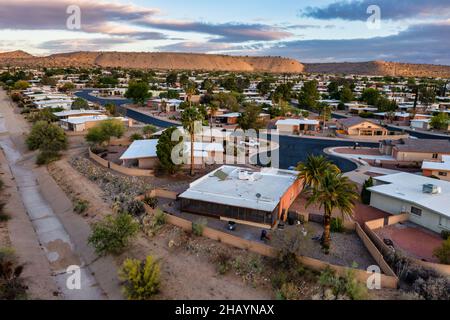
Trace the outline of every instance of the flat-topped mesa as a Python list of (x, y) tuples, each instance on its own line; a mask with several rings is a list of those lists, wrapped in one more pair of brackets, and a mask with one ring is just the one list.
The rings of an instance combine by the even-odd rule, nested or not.
[(305, 69), (304, 71), (310, 73), (346, 74), (370, 75), (381, 76), (426, 77), (450, 77), (450, 66), (441, 65), (405, 63), (381, 61), (377, 60), (378, 61), (358, 62), (314, 63), (304, 63)]
[(108, 67), (119, 67), (133, 69), (187, 70), (222, 71), (249, 72), (288, 73), (301, 73), (304, 69), (301, 63), (293, 59), (278, 57), (257, 57), (183, 53), (141, 52), (73, 52), (50, 55), (46, 57), (35, 57), (31, 56), (27, 59), (22, 59), (12, 56), (6, 56), (2, 59), (0, 55), (0, 65), (15, 65), (19, 66), (66, 67), (80, 66), (85, 67), (93, 66)]

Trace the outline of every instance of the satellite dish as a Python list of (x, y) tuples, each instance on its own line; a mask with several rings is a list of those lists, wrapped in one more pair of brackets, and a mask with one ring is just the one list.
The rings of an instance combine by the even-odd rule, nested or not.
[(259, 200), (260, 199), (262, 195), (259, 193), (257, 193), (256, 196)]

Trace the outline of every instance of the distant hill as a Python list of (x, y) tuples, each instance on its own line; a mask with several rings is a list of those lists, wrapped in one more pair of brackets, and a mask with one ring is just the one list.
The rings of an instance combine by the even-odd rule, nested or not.
[(0, 60), (7, 59), (20, 59), (33, 58), (33, 56), (21, 50), (18, 50), (14, 51), (0, 53)]
[(104, 67), (120, 67), (134, 69), (188, 70), (223, 71), (248, 72), (287, 73), (301, 73), (303, 70), (303, 65), (299, 62), (293, 59), (278, 57), (253, 57), (184, 53), (120, 52), (75, 52), (69, 53), (56, 54), (44, 57), (36, 57), (29, 55), (16, 55), (9, 53), (0, 54), (0, 65), (40, 67), (68, 67), (72, 66), (89, 67), (97, 66)]
[(383, 76), (401, 76), (408, 77), (412, 76), (425, 77), (450, 77), (450, 66), (402, 63), (379, 61), (358, 62), (352, 63), (348, 62), (330, 63), (301, 63), (295, 59), (267, 56), (263, 57), (218, 55), (187, 53), (143, 52), (76, 52), (55, 54), (43, 57), (33, 56), (23, 51), (14, 51), (10, 52), (0, 53), (0, 66), (58, 67), (119, 67), (133, 69), (186, 70), (249, 72), (286, 73), (303, 73), (353, 74)]
[(380, 61), (371, 61), (367, 62), (359, 62), (351, 63), (347, 62), (337, 63), (304, 63), (306, 73), (322, 73), (345, 74), (371, 75), (378, 76), (399, 76), (408, 77), (412, 76), (423, 77), (450, 77), (450, 66), (425, 64), (419, 64), (403, 63)]

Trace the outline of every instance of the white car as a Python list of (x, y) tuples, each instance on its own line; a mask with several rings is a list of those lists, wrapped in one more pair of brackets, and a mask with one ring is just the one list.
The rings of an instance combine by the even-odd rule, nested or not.
[(254, 140), (249, 140), (248, 142), (244, 141), (240, 141), (240, 144), (243, 145), (254, 148), (260, 146), (260, 143)]

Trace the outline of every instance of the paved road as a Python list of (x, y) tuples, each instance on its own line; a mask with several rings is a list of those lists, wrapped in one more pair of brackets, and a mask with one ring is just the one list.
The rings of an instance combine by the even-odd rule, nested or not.
[[(309, 154), (320, 155), (326, 155), (323, 151), (326, 148), (336, 146), (353, 146), (355, 142), (349, 141), (342, 141), (326, 139), (311, 139), (302, 137), (280, 136), (280, 167), (286, 169), (292, 166), (296, 166), (300, 161), (304, 161)], [(126, 116), (140, 122), (153, 125), (164, 128), (170, 127), (174, 125), (173, 123), (159, 119), (153, 117), (143, 113), (123, 107), (123, 110)], [(356, 169), (356, 164), (351, 161), (333, 156), (327, 156), (334, 162), (345, 172), (351, 171)], [(90, 101), (104, 104), (112, 100), (107, 100), (91, 96), (88, 94), (89, 90), (79, 91), (78, 95)], [(362, 146), (369, 147), (377, 147), (378, 143), (358, 143)], [(126, 104), (128, 102), (120, 101), (120, 105)]]
[(101, 104), (99, 105), (104, 105), (108, 103), (112, 103), (118, 106), (120, 106), (124, 104), (128, 104), (133, 102), (132, 101), (128, 99), (110, 99), (100, 98), (93, 96), (88, 93), (90, 93), (96, 89), (84, 89), (79, 91), (75, 92), (75, 96), (80, 97), (91, 102)]

